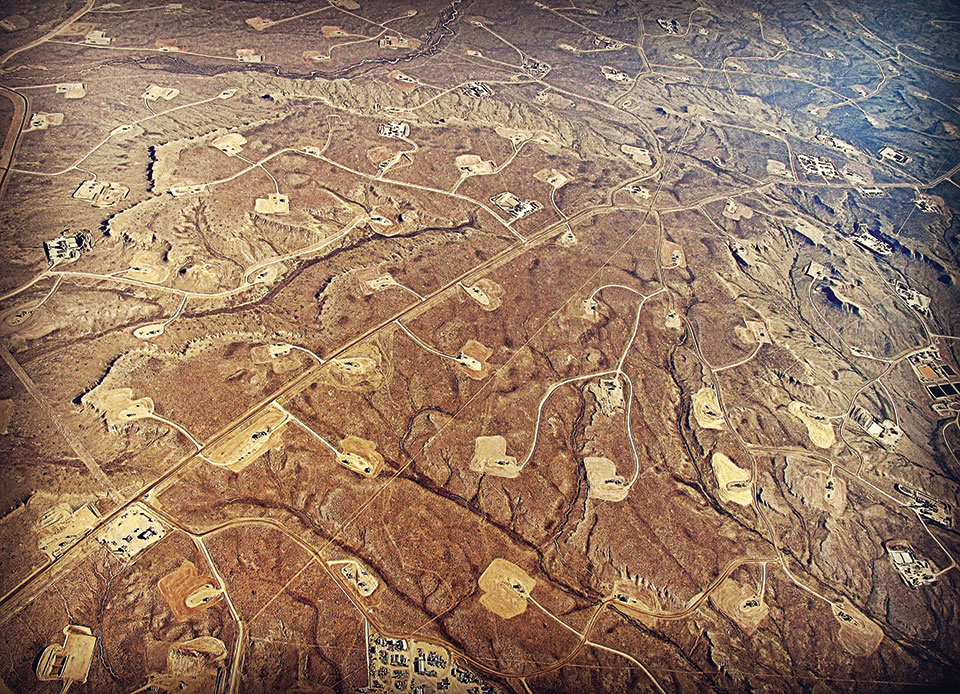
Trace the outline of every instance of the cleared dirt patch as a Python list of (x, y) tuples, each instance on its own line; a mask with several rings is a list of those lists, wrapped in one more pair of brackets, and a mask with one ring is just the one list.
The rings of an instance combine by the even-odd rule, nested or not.
[(502, 436), (481, 436), (476, 439), (474, 455), (469, 467), (472, 471), (482, 474), (487, 474), (500, 477), (516, 478), (520, 471), (515, 457), (506, 455), (506, 439)]
[(625, 408), (625, 400), (623, 390), (623, 385), (619, 378), (615, 377), (602, 378), (588, 386), (588, 390), (596, 399), (600, 413), (606, 416), (611, 416), (617, 413), (623, 412)]
[(378, 388), (382, 382), (384, 377), (381, 370), (382, 354), (376, 346), (370, 343), (364, 343), (359, 345), (347, 355), (333, 360), (322, 370), (323, 381), (336, 388), (343, 390), (355, 391), (370, 390)]
[(151, 398), (147, 397), (134, 399), (132, 388), (105, 389), (101, 385), (84, 395), (80, 400), (83, 404), (91, 407), (106, 418), (108, 426), (112, 429), (117, 429), (132, 421), (149, 417), (154, 411), (154, 404)]
[(860, 611), (848, 602), (844, 601), (840, 604), (835, 604), (832, 608), (833, 614), (840, 625), (837, 635), (838, 640), (843, 648), (853, 655), (862, 657), (870, 655), (876, 651), (884, 637), (884, 633), (880, 626), (868, 618)]
[(639, 582), (640, 579), (634, 580), (627, 578), (618, 578), (614, 585), (612, 595), (617, 601), (617, 607), (626, 611), (648, 628), (653, 628), (659, 620), (645, 613), (661, 610), (661, 604), (654, 591)]
[(384, 459), (376, 450), (375, 444), (371, 441), (354, 436), (349, 436), (340, 441), (340, 454), (337, 459), (340, 464), (361, 475), (368, 478), (373, 478), (377, 476), (383, 467)]
[(225, 467), (233, 472), (240, 472), (248, 466), (264, 453), (279, 443), (281, 431), (287, 420), (287, 415), (276, 408), (269, 407), (256, 414), (244, 424), (207, 449), (204, 454), (206, 459), (212, 464)]
[(703, 387), (693, 397), (693, 410), (694, 416), (699, 426), (703, 428), (721, 430), (725, 428), (725, 423), (721, 413), (716, 391), (710, 387)]
[(470, 339), (461, 350), (459, 359), (461, 367), (460, 372), (475, 380), (481, 380), (489, 375), (492, 366), (486, 361), (493, 354), (493, 350), (488, 348), (478, 341)]
[(794, 400), (789, 404), (788, 411), (803, 422), (807, 429), (808, 435), (812, 443), (821, 448), (830, 448), (836, 441), (835, 431), (832, 424), (826, 416), (802, 402)]
[(756, 631), (760, 623), (768, 614), (768, 607), (758, 599), (754, 588), (748, 585), (744, 585), (733, 579), (728, 577), (710, 594), (710, 601), (724, 614), (737, 624), (740, 629), (748, 636)]
[(472, 285), (460, 285), (466, 295), (478, 303), (483, 310), (488, 311), (493, 311), (500, 307), (502, 303), (503, 290), (501, 286), (492, 280), (485, 278), (481, 278)]
[(505, 559), (495, 558), (480, 577), (478, 584), (483, 593), (480, 598), (481, 605), (506, 620), (523, 613), (527, 607), (527, 597), (537, 582), (520, 568)]
[(170, 274), (169, 268), (163, 267), (158, 254), (147, 251), (138, 251), (134, 254), (131, 264), (131, 268), (125, 274), (126, 277), (144, 282), (156, 284), (161, 284), (166, 281)]
[(742, 219), (751, 219), (754, 215), (754, 211), (748, 207), (729, 198), (726, 202), (722, 212), (723, 216), (734, 221), (738, 221)]
[(616, 463), (604, 457), (591, 457), (584, 460), (589, 488), (589, 497), (612, 501), (620, 501), (625, 498), (629, 490), (625, 483), (624, 478), (616, 473)]
[(222, 598), (223, 593), (214, 578), (199, 575), (197, 568), (191, 561), (185, 561), (176, 569), (158, 580), (158, 589), (170, 608), (176, 621), (183, 622), (196, 615), (211, 606)]
[(722, 501), (735, 503), (744, 506), (750, 505), (752, 500), (750, 485), (750, 472), (737, 466), (729, 457), (722, 453), (716, 452), (711, 458), (712, 468), (719, 487), (719, 495)]

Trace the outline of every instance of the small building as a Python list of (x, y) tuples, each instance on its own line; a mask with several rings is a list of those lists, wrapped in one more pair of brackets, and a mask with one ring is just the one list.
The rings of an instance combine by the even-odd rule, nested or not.
[(493, 93), (487, 85), (481, 82), (474, 81), (463, 84), (462, 88), (463, 92), (468, 95), (478, 98), (490, 97)]
[(879, 151), (880, 157), (885, 160), (894, 162), (895, 164), (903, 165), (908, 163), (912, 160), (907, 156), (891, 147), (886, 146)]
[(104, 31), (95, 29), (87, 33), (84, 38), (84, 43), (90, 45), (95, 45), (104, 46), (109, 45), (113, 39), (105, 35)]
[(53, 265), (64, 262), (71, 262), (77, 260), (83, 247), (84, 239), (78, 235), (68, 235), (58, 237), (54, 239), (43, 242), (44, 250), (48, 261)]
[(415, 47), (416, 40), (412, 40), (406, 37), (390, 34), (379, 39), (378, 43), (378, 47), (395, 50), (406, 49)]
[(94, 179), (83, 181), (78, 187), (73, 194), (72, 197), (76, 199), (93, 201), (99, 193), (103, 190), (104, 184)]
[(399, 139), (406, 138), (409, 134), (409, 124), (402, 122), (387, 122), (378, 125), (378, 134), (383, 137)]
[(541, 203), (520, 198), (512, 193), (505, 191), (491, 198), (491, 200), (497, 207), (511, 215), (515, 220), (520, 219), (534, 213), (542, 208)]
[(255, 202), (255, 212), (262, 214), (286, 215), (290, 212), (289, 203), (289, 199), (287, 195), (280, 193), (271, 193), (265, 198), (258, 198)]
[(161, 99), (168, 101), (179, 95), (179, 89), (159, 86), (160, 85), (151, 84), (144, 93), (142, 98), (149, 101), (155, 101)]
[(262, 63), (264, 59), (263, 55), (259, 54), (253, 49), (237, 49), (236, 52), (237, 60), (246, 63)]
[(84, 83), (80, 82), (74, 83), (58, 83), (55, 87), (55, 93), (59, 94), (63, 94), (65, 99), (75, 99), (82, 98), (86, 93), (86, 88)]
[(852, 239), (860, 246), (878, 255), (885, 256), (892, 254), (893, 249), (890, 245), (874, 236), (868, 232), (865, 231)]
[(162, 539), (166, 533), (166, 529), (147, 507), (135, 502), (115, 520), (106, 526), (96, 539), (122, 563), (128, 563), (138, 554)]
[(211, 145), (229, 156), (236, 156), (242, 151), (242, 147), (247, 141), (245, 137), (238, 133), (228, 133), (214, 140)]
[(68, 625), (63, 631), (65, 638), (63, 646), (52, 644), (45, 648), (36, 664), (36, 674), (39, 680), (44, 681), (60, 680), (65, 682), (62, 692), (73, 682), (86, 682), (97, 640), (88, 626)]
[(885, 548), (892, 563), (906, 585), (913, 589), (936, 582), (937, 578), (935, 570), (927, 559), (917, 556), (914, 549), (908, 542), (899, 540), (892, 540), (885, 543)]

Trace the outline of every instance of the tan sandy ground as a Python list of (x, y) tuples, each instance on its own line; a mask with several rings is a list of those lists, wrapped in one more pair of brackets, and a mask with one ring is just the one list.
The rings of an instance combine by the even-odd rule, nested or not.
[(834, 616), (840, 624), (837, 637), (842, 647), (854, 656), (868, 656), (876, 651), (884, 637), (884, 633), (880, 626), (868, 618), (860, 611), (848, 602), (844, 601), (841, 605), (833, 605), (832, 610)]
[(375, 444), (371, 441), (354, 436), (347, 436), (340, 443), (340, 454), (337, 458), (338, 463), (367, 478), (375, 478), (383, 468), (384, 458), (376, 450)]
[(679, 244), (669, 241), (664, 240), (661, 245), (660, 258), (662, 263), (666, 265), (676, 265), (681, 268), (686, 267), (685, 256), (682, 248)]
[(581, 318), (584, 318), (592, 322), (597, 322), (600, 320), (599, 309), (599, 303), (594, 299), (590, 299), (589, 297), (581, 300), (580, 305), (571, 304), (572, 306), (576, 306), (574, 310), (577, 316)]
[(360, 268), (355, 272), (355, 276), (360, 288), (361, 293), (366, 296), (385, 289), (398, 286), (396, 279), (388, 272), (382, 271), (375, 267)]
[[(678, 330), (682, 330), (682, 322), (677, 311), (670, 311), (665, 315), (664, 327), (668, 329)], [(719, 411), (719, 406), (716, 410)], [(701, 426), (705, 426), (702, 423)]]
[(516, 478), (520, 471), (515, 457), (506, 455), (506, 439), (502, 436), (481, 436), (476, 439), (474, 455), (469, 466), (472, 471), (482, 474), (487, 474), (500, 477)]
[(131, 261), (131, 269), (124, 273), (124, 276), (144, 282), (156, 284), (161, 284), (166, 281), (170, 273), (169, 269), (162, 266), (159, 255), (155, 253), (147, 251), (137, 251), (134, 255)]
[(611, 416), (617, 413), (625, 411), (625, 401), (623, 389), (623, 385), (619, 378), (612, 377), (610, 378), (602, 378), (588, 386), (588, 391), (596, 398), (600, 413), (606, 416)]
[(196, 615), (220, 600), (223, 592), (216, 586), (216, 582), (213, 578), (200, 576), (196, 567), (191, 561), (184, 561), (178, 568), (158, 580), (158, 589), (170, 608), (176, 621), (183, 622)]
[(461, 171), (461, 175), (485, 175), (492, 174), (495, 167), (494, 162), (487, 160), (483, 160), (480, 156), (473, 154), (464, 154), (456, 157), (454, 163), (457, 169)]
[(740, 629), (748, 636), (756, 631), (760, 623), (767, 615), (769, 611), (767, 605), (760, 602), (756, 595), (756, 591), (752, 586), (742, 584), (732, 578), (728, 577), (710, 594), (710, 601), (724, 614), (737, 624)]
[(299, 360), (295, 358), (285, 359), (284, 357), (292, 354), (293, 350), (289, 344), (281, 343), (272, 343), (274, 344), (260, 345), (251, 348), (251, 359), (253, 363), (258, 365), (269, 364), (275, 374), (285, 373), (297, 369), (299, 365)]
[(338, 389), (352, 391), (372, 390), (378, 388), (382, 382), (384, 377), (381, 370), (382, 356), (379, 349), (373, 343), (362, 343), (350, 351), (347, 355), (330, 361), (322, 370), (322, 381)]
[(719, 488), (719, 495), (722, 501), (736, 503), (743, 506), (749, 506), (753, 500), (749, 483), (750, 479), (750, 472), (739, 467), (725, 454), (717, 452), (712, 455), (712, 466)]
[(374, 593), (379, 585), (378, 579), (367, 569), (354, 560), (353, 560), (341, 567), (341, 573), (350, 585), (357, 593), (363, 597), (368, 597)]
[(562, 148), (553, 134), (543, 130), (529, 130), (509, 128), (504, 126), (498, 126), (494, 130), (498, 136), (508, 139), (515, 144), (528, 140), (539, 146), (541, 150), (548, 154), (558, 154)]
[[(121, 514), (97, 531), (95, 537), (117, 560), (124, 564), (132, 563), (139, 554), (163, 539), (167, 531), (152, 509), (139, 502), (133, 502)], [(153, 534), (142, 534), (143, 528), (152, 527)]]
[[(420, 223), (420, 214), (418, 210), (413, 208), (400, 209), (397, 205), (385, 205), (381, 204), (373, 208), (370, 215), (371, 229), (380, 235), (388, 237), (404, 233), (408, 233), (417, 229)], [(399, 221), (402, 214), (403, 220)]]
[(134, 399), (132, 388), (104, 389), (101, 385), (84, 395), (81, 399), (82, 404), (93, 407), (98, 413), (105, 415), (108, 426), (112, 429), (116, 429), (132, 421), (149, 417), (154, 411), (154, 404), (151, 398), (147, 397)]
[[(88, 504), (81, 506), (74, 510), (67, 502), (61, 502), (51, 507), (41, 516), (37, 525), (38, 547), (50, 560), (56, 559), (73, 541), (87, 533), (99, 520), (100, 516), (94, 507)], [(30, 501), (34, 500), (39, 494), (32, 497)]]
[(715, 390), (710, 387), (702, 387), (693, 397), (693, 408), (694, 416), (699, 426), (708, 429), (712, 429), (721, 430), (725, 428), (725, 423), (723, 418), (720, 413), (720, 408), (717, 396)]
[(653, 162), (648, 150), (630, 145), (625, 144), (620, 147), (622, 152), (631, 158), (634, 162), (643, 166), (652, 166)]
[(559, 246), (566, 248), (571, 248), (577, 245), (578, 240), (574, 233), (569, 228), (557, 238)]
[(269, 193), (266, 198), (256, 198), (254, 211), (259, 214), (286, 215), (290, 212), (288, 195), (280, 193)]
[(636, 581), (625, 578), (619, 578), (614, 585), (612, 595), (617, 601), (617, 606), (628, 612), (645, 626), (652, 629), (658, 622), (657, 618), (644, 613), (644, 611), (657, 611), (661, 609), (661, 605), (655, 593), (650, 589), (640, 584)]
[(461, 285), (466, 295), (478, 303), (483, 310), (488, 311), (493, 311), (500, 307), (502, 303), (503, 290), (501, 286), (494, 281), (487, 278), (482, 278), (470, 285)]
[(244, 22), (256, 30), (261, 31), (273, 25), (275, 21), (257, 16), (252, 18), (249, 18)]
[(565, 185), (572, 180), (572, 177), (555, 169), (544, 168), (534, 174), (534, 178), (558, 189)]
[(505, 559), (495, 558), (479, 578), (478, 584), (483, 593), (480, 598), (481, 605), (504, 619), (509, 619), (523, 613), (527, 606), (527, 597), (536, 585), (536, 581), (520, 568)]
[(788, 411), (803, 422), (806, 426), (810, 440), (815, 445), (821, 448), (830, 448), (836, 441), (835, 431), (831, 422), (821, 413), (813, 409), (807, 404), (795, 400), (789, 404)]
[(623, 500), (629, 491), (624, 479), (621, 475), (616, 474), (616, 463), (604, 457), (587, 457), (584, 461), (589, 489), (588, 497), (617, 502)]
[(766, 173), (787, 178), (792, 178), (792, 174), (789, 170), (784, 162), (776, 160), (768, 159), (766, 163)]
[(793, 228), (799, 233), (808, 239), (816, 245), (823, 245), (824, 237), (824, 231), (804, 219), (797, 217), (792, 222)]
[(234, 472), (240, 472), (253, 462), (261, 455), (279, 443), (280, 433), (285, 425), (286, 414), (276, 408), (271, 407), (263, 409), (240, 427), (232, 431), (222, 439), (208, 448), (204, 454), (208, 461), (217, 466), (223, 466)]
[(750, 219), (755, 215), (752, 209), (742, 204), (728, 198), (722, 212), (723, 216), (734, 221), (738, 221), (742, 219)]
[(784, 474), (787, 483), (792, 493), (800, 497), (805, 505), (838, 516), (842, 515), (846, 508), (847, 502), (847, 486), (845, 480), (841, 477), (830, 477), (829, 472), (825, 470), (812, 468), (817, 463), (794, 456), (786, 456), (786, 466)]
[(169, 648), (166, 659), (166, 669), (162, 672), (152, 671), (147, 678), (147, 686), (150, 691), (204, 692), (214, 691), (218, 677), (227, 654), (226, 646), (221, 640), (210, 636), (202, 636), (190, 640), (173, 643)]
[(228, 133), (215, 139), (210, 145), (231, 156), (242, 152), (243, 145), (247, 143), (246, 138), (238, 133)]
[(36, 300), (4, 310), (0, 315), (0, 333), (7, 337), (11, 347), (18, 350), (31, 341), (40, 339), (57, 331), (63, 331), (67, 335), (89, 325), (93, 331), (101, 328), (91, 327), (119, 323), (133, 319), (140, 320), (148, 318), (143, 307), (132, 309), (122, 303), (110, 302), (97, 303), (89, 313), (73, 312), (60, 308), (53, 308), (48, 304), (35, 310)]
[(459, 368), (460, 372), (475, 380), (481, 380), (485, 378), (490, 374), (491, 366), (487, 361), (493, 353), (492, 349), (488, 348), (478, 341), (470, 339), (461, 349), (460, 354), (480, 363), (480, 368), (476, 370), (461, 364)]
[(760, 321), (745, 320), (745, 325), (756, 342), (760, 344), (771, 344), (771, 340), (764, 323)]

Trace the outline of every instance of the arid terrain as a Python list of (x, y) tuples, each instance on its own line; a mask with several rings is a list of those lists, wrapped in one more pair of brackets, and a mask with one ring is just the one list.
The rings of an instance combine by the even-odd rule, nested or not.
[(960, 682), (960, 539), (953, 514), (960, 499), (960, 10), (955, 2), (596, 0), (302, 0), (294, 2), (224, 0), (9, 0), (0, 13), (0, 692), (615, 694), (630, 692), (891, 692)]

